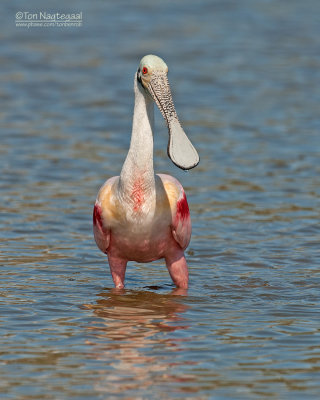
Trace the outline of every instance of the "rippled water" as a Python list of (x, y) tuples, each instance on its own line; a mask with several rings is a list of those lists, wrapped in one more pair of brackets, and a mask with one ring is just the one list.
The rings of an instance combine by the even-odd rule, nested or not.
[[(1, 329), (0, 392), (3, 399), (166, 399), (170, 398), (197, 399), (319, 399), (320, 385), (319, 214), (320, 202), (319, 179), (320, 172), (319, 113), (320, 93), (319, 2), (315, 0), (175, 1), (148, 2), (50, 1), (45, 3), (33, 0), (24, 4), (22, 11), (83, 12), (83, 28), (15, 28), (15, 12), (21, 11), (21, 1), (4, 1), (1, 15), (2, 39), (0, 82), (1, 113), (0, 180), (1, 212), (0, 226), (1, 288), (0, 321)], [(193, 238), (187, 253), (190, 272), (190, 288), (187, 295), (178, 296), (162, 261), (147, 265), (131, 263), (127, 271), (127, 289), (120, 293), (114, 292), (105, 256), (98, 251), (92, 238), (91, 213), (96, 194), (105, 179), (119, 173), (129, 145), (133, 103), (133, 76), (142, 55), (155, 52), (166, 60), (178, 115), (201, 155), (200, 167), (186, 173), (175, 168), (166, 156), (167, 131), (160, 114), (156, 112), (155, 163), (156, 171), (175, 175), (186, 188), (192, 214)]]

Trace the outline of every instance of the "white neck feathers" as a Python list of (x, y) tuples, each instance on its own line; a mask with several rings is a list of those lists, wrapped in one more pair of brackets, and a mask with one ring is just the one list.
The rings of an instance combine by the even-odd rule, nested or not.
[(147, 191), (153, 190), (155, 185), (153, 165), (153, 138), (154, 114), (154, 110), (153, 101), (139, 84), (138, 85), (136, 74), (135, 76), (134, 86), (135, 100), (131, 141), (129, 151), (121, 171), (120, 178), (120, 189), (123, 194), (129, 190), (130, 193), (138, 178), (143, 189)]

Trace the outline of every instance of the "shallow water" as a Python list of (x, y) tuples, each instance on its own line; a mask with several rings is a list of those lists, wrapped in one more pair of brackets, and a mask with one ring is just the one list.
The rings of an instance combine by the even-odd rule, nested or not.
[[(45, 8), (53, 12), (82, 11), (84, 23), (82, 28), (15, 28), (15, 13), (22, 8), (19, 1), (4, 1), (1, 17), (2, 39), (0, 82), (1, 111), (0, 249), (1, 265), (1, 329), (0, 392), (3, 399), (146, 399), (150, 398), (217, 399), (308, 399), (319, 397), (320, 387), (319, 211), (320, 205), (319, 176), (319, 132), (320, 30), (318, 1), (181, 1), (139, 2), (69, 1), (67, 8), (63, 2), (47, 1)], [(128, 266), (125, 292), (114, 292), (105, 256), (96, 248), (92, 235), (92, 207), (98, 190), (106, 178), (119, 173), (129, 144), (133, 103), (132, 82), (140, 57), (148, 53), (157, 53), (167, 61), (176, 108), (183, 124), (199, 151), (201, 158), (200, 166), (186, 174), (174, 167), (166, 156), (167, 131), (160, 115), (156, 110), (155, 171), (173, 175), (181, 181), (187, 193), (192, 215), (193, 235), (187, 254), (190, 272), (190, 288), (187, 293), (176, 293), (162, 261), (147, 265), (132, 263)], [(43, 1), (28, 1), (28, 10), (36, 12), (44, 9)]]

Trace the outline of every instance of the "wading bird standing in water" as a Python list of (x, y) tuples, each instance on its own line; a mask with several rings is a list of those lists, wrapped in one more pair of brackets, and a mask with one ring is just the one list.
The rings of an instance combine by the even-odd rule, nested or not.
[(195, 167), (199, 162), (199, 156), (180, 125), (174, 106), (167, 77), (168, 67), (162, 59), (154, 55), (148, 55), (142, 58), (134, 80), (135, 100), (131, 141), (129, 151), (119, 176), (108, 179), (99, 191), (93, 213), (93, 223), (95, 240), (100, 250), (107, 255), (114, 284), (118, 288), (123, 288), (127, 263), (129, 261), (145, 263), (164, 258), (171, 277), (176, 287), (188, 288), (188, 270), (184, 252), (189, 243), (191, 235), (191, 223), (187, 199), (182, 185), (173, 177), (163, 174), (154, 175), (153, 160), (153, 140), (154, 112), (153, 101), (157, 104), (168, 126), (169, 133), (168, 154), (175, 165), (185, 170)]

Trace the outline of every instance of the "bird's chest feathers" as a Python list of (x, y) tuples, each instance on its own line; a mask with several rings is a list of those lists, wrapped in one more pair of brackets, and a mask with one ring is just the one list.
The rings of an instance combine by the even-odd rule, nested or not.
[(124, 202), (124, 207), (128, 219), (132, 219), (136, 221), (140, 220), (146, 222), (146, 219), (153, 216), (155, 209), (155, 189), (153, 185), (141, 175), (136, 175), (132, 180), (126, 187), (125, 191)]
[(134, 181), (132, 186), (130, 189), (130, 197), (132, 205), (132, 208), (134, 212), (138, 213), (142, 210), (147, 197), (147, 196), (144, 183), (142, 178), (141, 177), (137, 177)]

